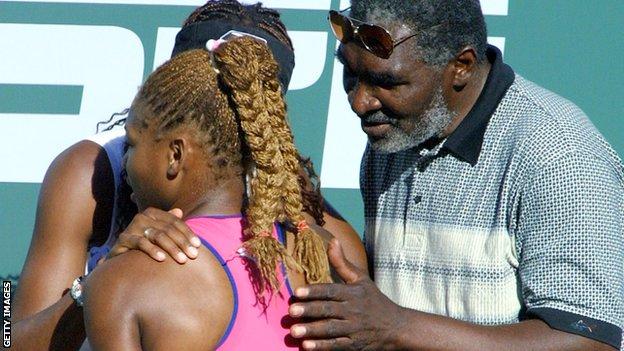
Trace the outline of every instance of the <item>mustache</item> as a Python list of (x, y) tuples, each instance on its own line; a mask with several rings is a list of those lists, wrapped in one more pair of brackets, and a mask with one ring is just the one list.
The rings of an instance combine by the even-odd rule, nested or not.
[(389, 116), (381, 111), (376, 111), (376, 112), (362, 116), (360, 116), (361, 122), (364, 125), (384, 124), (388, 124), (395, 125), (397, 121), (396, 119)]

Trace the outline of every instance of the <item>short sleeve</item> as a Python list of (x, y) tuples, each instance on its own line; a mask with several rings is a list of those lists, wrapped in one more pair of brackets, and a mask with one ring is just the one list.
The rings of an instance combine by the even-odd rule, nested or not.
[(527, 317), (540, 319), (547, 323), (551, 328), (580, 335), (606, 343), (620, 349), (624, 319), (624, 187), (621, 163), (608, 159), (580, 153), (568, 153), (536, 171), (521, 192), (516, 236), (519, 250), (519, 272), (522, 296), (527, 308)]

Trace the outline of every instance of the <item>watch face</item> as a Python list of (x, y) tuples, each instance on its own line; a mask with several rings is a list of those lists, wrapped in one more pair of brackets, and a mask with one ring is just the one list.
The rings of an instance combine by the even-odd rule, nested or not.
[(83, 288), (81, 284), (82, 280), (82, 277), (78, 277), (80, 278), (75, 279), (70, 290), (70, 294), (73, 300), (75, 300), (76, 304), (79, 306), (83, 306), (82, 290)]

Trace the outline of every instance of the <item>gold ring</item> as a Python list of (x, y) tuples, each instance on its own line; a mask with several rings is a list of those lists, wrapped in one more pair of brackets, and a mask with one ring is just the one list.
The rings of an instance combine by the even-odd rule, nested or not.
[(155, 229), (150, 227), (149, 227), (145, 229), (143, 233), (145, 238), (146, 238), (151, 241), (151, 235), (154, 233)]

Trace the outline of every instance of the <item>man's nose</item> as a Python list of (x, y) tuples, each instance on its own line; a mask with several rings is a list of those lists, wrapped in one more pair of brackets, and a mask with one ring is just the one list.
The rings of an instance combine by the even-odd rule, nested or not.
[(348, 94), (349, 102), (353, 111), (359, 116), (362, 116), (375, 111), (381, 109), (382, 105), (380, 101), (373, 93), (372, 88), (366, 85), (367, 84), (358, 83), (350, 93)]

